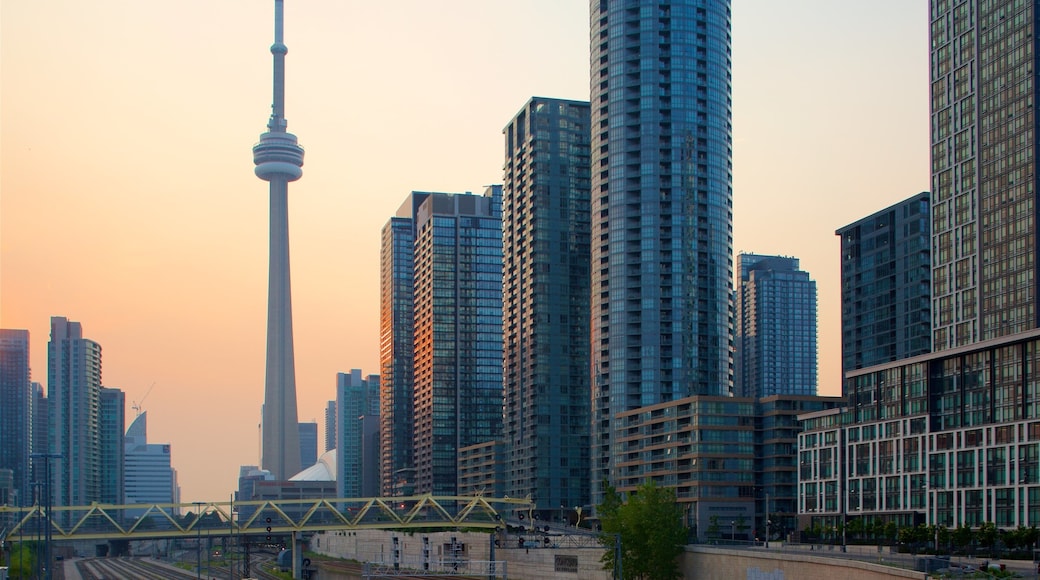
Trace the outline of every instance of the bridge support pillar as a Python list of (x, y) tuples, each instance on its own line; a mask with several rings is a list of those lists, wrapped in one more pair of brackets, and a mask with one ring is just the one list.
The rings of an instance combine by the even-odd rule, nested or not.
[(292, 567), (292, 578), (295, 580), (302, 580), (301, 567), (302, 557), (303, 553), (302, 544), (297, 532), (293, 531), (291, 535)]

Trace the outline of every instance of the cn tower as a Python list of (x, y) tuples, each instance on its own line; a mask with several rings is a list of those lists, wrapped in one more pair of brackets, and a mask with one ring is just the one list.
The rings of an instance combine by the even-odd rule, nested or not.
[(297, 142), (296, 136), (286, 131), (287, 123), (284, 116), (285, 57), (287, 50), (282, 38), (283, 20), (283, 0), (275, 0), (275, 40), (270, 50), (273, 56), (273, 96), (272, 113), (265, 132), (253, 149), (255, 175), (270, 183), (270, 238), (269, 285), (265, 393), (262, 417), (262, 434), (261, 467), (269, 471), (276, 480), (287, 480), (301, 470), (293, 341), (288, 236), (288, 183), (302, 177), (304, 150)]

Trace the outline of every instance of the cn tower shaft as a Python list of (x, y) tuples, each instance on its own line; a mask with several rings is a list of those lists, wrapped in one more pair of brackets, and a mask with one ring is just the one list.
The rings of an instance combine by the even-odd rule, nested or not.
[(270, 471), (275, 480), (287, 480), (301, 470), (299, 435), (295, 379), (288, 236), (288, 182), (301, 178), (304, 153), (295, 136), (285, 131), (287, 124), (284, 117), (284, 62), (287, 49), (282, 40), (283, 0), (275, 0), (275, 43), (270, 47), (274, 60), (274, 90), (272, 112), (267, 132), (260, 136), (260, 140), (253, 148), (256, 176), (270, 183), (270, 234), (269, 287), (265, 391), (262, 421), (262, 440), (261, 467)]

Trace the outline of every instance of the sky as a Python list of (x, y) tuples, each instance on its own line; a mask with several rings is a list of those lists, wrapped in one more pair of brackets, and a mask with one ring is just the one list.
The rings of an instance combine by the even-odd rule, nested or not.
[[(47, 386), (46, 355), (50, 316), (67, 316), (103, 347), (103, 384), (126, 392), (128, 426), (138, 406), (147, 411), (149, 442), (170, 443), (184, 502), (226, 500), (237, 485), (238, 466), (259, 463), (259, 419), (264, 387), (268, 238), (268, 185), (254, 176), (251, 152), (271, 113), (272, 0), (145, 2), (138, 0), (0, 0), (0, 327), (30, 329), (32, 379)], [(336, 372), (378, 373), (379, 247), (381, 228), (411, 191), (479, 192), (502, 179), (502, 129), (531, 96), (588, 100), (588, 3), (581, 0), (468, 0), (369, 2), (338, 0), (285, 1), (287, 127), (307, 150), (302, 180), (290, 184), (290, 249), (299, 419), (324, 424), (324, 407), (335, 398)], [(818, 285), (819, 394), (840, 395), (840, 273), (838, 228), (929, 188), (927, 1), (923, 0), (733, 0), (734, 251), (796, 256)]]

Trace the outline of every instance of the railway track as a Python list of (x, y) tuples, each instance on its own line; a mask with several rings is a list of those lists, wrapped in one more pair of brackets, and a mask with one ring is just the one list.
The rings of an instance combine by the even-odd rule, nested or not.
[(196, 574), (181, 570), (174, 567), (152, 563), (146, 560), (123, 558), (92, 558), (76, 561), (76, 567), (83, 580), (192, 580), (196, 578)]

